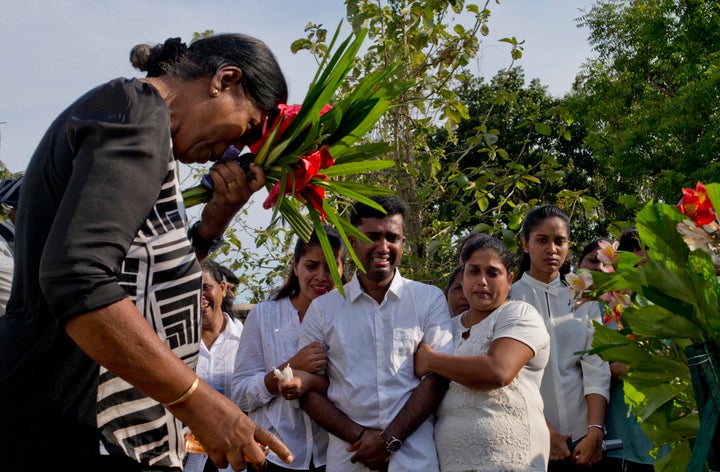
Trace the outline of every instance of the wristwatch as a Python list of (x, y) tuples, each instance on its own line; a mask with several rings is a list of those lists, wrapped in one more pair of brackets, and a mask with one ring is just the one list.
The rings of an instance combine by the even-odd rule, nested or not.
[(208, 254), (217, 251), (223, 244), (224, 240), (221, 236), (212, 240), (204, 239), (199, 233), (200, 221), (196, 221), (190, 228), (188, 232), (188, 236), (193, 247)]
[(398, 451), (402, 446), (402, 441), (393, 436), (390, 437), (390, 439), (386, 439), (382, 432), (379, 436), (385, 441), (386, 449), (389, 454), (392, 454)]

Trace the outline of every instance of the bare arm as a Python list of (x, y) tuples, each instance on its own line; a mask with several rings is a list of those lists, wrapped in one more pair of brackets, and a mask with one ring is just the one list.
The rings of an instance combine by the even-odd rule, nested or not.
[[(180, 397), (192, 385), (196, 374), (176, 356), (158, 337), (130, 300), (126, 298), (101, 309), (73, 318), (66, 323), (66, 332), (90, 357), (152, 398), (162, 403), (169, 403)], [(203, 444), (215, 464), (224, 467), (229, 463), (238, 470), (244, 466), (243, 454), (253, 463), (260, 464), (265, 460), (265, 456), (255, 439), (267, 444), (285, 460), (291, 462), (291, 453), (278, 439), (265, 430), (261, 430), (228, 399), (201, 381), (198, 388), (187, 400), (169, 409), (177, 418), (190, 427)]]
[(384, 430), (387, 437), (392, 436), (404, 441), (409, 436), (434, 412), (444, 396), (449, 384), (447, 379), (435, 374), (429, 374), (422, 379), (420, 383), (415, 389), (406, 403), (397, 415)]
[(300, 400), (301, 408), (319, 425), (332, 434), (349, 443), (353, 443), (362, 431), (363, 427), (352, 420), (340, 410), (325, 396), (315, 391), (311, 390), (304, 395)]
[(487, 355), (473, 356), (457, 356), (435, 352), (428, 344), (421, 343), (415, 356), (415, 373), (421, 376), (430, 372), (434, 372), (446, 378), (471, 388), (482, 390), (490, 390), (506, 386), (516, 377), (518, 373), (533, 357), (534, 353), (530, 347), (520, 341), (510, 338), (499, 338), (492, 342)]

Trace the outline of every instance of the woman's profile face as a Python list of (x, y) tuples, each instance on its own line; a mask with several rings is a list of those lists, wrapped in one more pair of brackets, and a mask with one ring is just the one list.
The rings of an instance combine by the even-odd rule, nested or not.
[(216, 96), (211, 96), (207, 87), (199, 86), (191, 92), (200, 96), (190, 106), (178, 106), (180, 111), (176, 113), (171, 112), (173, 151), (176, 159), (184, 163), (204, 163), (218, 160), (231, 144), (242, 150), (245, 146), (253, 143), (260, 138), (264, 127), (266, 114), (245, 95), (239, 84), (233, 84), (225, 89)]
[(602, 262), (598, 258), (598, 253), (600, 249), (596, 247), (596, 249), (588, 253), (581, 261), (578, 268), (583, 269), (594, 271), (599, 271), (602, 266)]

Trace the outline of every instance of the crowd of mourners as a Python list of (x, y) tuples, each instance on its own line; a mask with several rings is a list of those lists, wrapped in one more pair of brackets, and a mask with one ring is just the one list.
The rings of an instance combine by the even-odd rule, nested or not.
[[(325, 228), (334, 259), (326, 260), (318, 234), (297, 241), (284, 284), (251, 309), (243, 324), (232, 312), (239, 277), (210, 257), (235, 214), (266, 181), (262, 168), (217, 160), (228, 147), (255, 143), (287, 97), (287, 84), (274, 57), (265, 44), (245, 35), (225, 34), (200, 39), (187, 46), (176, 37), (156, 46), (136, 45), (131, 54), (131, 63), (148, 75), (142, 79), (115, 79), (86, 93), (59, 115), (45, 134), (21, 179), (2, 182), (0, 196), (7, 216), (0, 230), (0, 403), (0, 470), (153, 471), (267, 470), (272, 471), (652, 471), (651, 445), (625, 403), (622, 380), (629, 367), (591, 355), (593, 321), (603, 324), (602, 306), (595, 300), (577, 305), (563, 279), (568, 267), (597, 269), (598, 241), (590, 242), (576, 259), (571, 256), (571, 220), (558, 206), (544, 205), (531, 209), (522, 224), (520, 260), (501, 241), (487, 234), (471, 234), (459, 243), (457, 260), (449, 261), (447, 289), (405, 278), (399, 269), (406, 240), (406, 203), (393, 196), (373, 197), (374, 205), (359, 202), (350, 207), (349, 222), (356, 230), (347, 239), (357, 257), (355, 272), (346, 273), (346, 245), (334, 227)], [(213, 194), (194, 225), (186, 220), (176, 164), (210, 162)], [(643, 253), (636, 233), (626, 233), (619, 249)], [(331, 267), (343, 275), (343, 287), (335, 287)]]

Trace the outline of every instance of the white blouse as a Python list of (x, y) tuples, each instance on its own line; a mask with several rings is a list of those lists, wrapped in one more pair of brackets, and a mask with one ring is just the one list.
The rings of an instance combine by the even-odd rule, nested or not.
[(493, 342), (501, 338), (510, 338), (523, 343), (532, 349), (534, 355), (506, 387), (487, 390), (471, 388), (453, 381), (438, 410), (435, 436), (440, 464), (440, 469), (444, 472), (475, 470), (482, 464), (482, 470), (511, 471), (546, 471), (550, 444), (548, 430), (543, 413), (543, 402), (539, 391), (544, 368), (549, 356), (549, 336), (539, 313), (529, 304), (519, 301), (508, 301), (485, 318), (470, 328), (468, 338), (464, 339), (461, 333), (468, 331), (461, 323), (461, 316), (453, 317), (453, 329), (457, 356), (473, 356), (486, 355)]
[[(221, 332), (213, 343), (209, 350), (202, 340), (196, 369), (196, 374), (214, 388), (224, 395), (229, 397), (231, 382), (243, 326), (242, 322), (226, 313), (222, 313), (226, 321), (225, 329)], [(184, 472), (202, 472), (208, 459), (206, 454), (189, 453), (185, 459)], [(219, 469), (220, 472), (231, 472), (233, 467), (229, 466), (224, 469)]]
[(558, 277), (547, 285), (525, 273), (513, 284), (510, 295), (512, 299), (525, 301), (534, 306), (542, 316), (550, 336), (550, 357), (544, 372), (541, 387), (545, 417), (559, 434), (571, 434), (574, 441), (587, 434), (588, 415), (586, 395), (597, 393), (609, 399), (610, 374), (609, 365), (596, 355), (575, 353), (592, 349), (593, 330), (592, 319), (599, 320), (601, 315), (599, 304), (595, 302), (588, 302), (576, 307), (568, 287)]
[(268, 454), (268, 460), (285, 468), (302, 469), (309, 469), (311, 458), (315, 467), (325, 465), (328, 433), (316, 424), (297, 406), (297, 402), (290, 402), (278, 395), (273, 395), (267, 390), (264, 380), (266, 374), (291, 358), (302, 346), (298, 345), (301, 327), (297, 311), (288, 297), (275, 301), (264, 301), (254, 306), (247, 317), (240, 342), (232, 383), (231, 398), (254, 421), (277, 435), (287, 445), (294, 455), (293, 464), (286, 464), (274, 453)]

